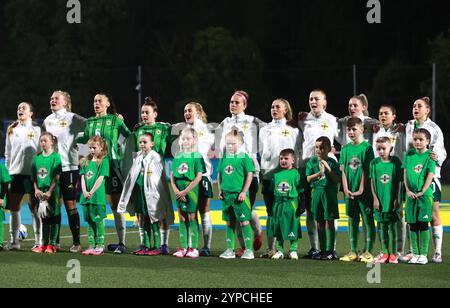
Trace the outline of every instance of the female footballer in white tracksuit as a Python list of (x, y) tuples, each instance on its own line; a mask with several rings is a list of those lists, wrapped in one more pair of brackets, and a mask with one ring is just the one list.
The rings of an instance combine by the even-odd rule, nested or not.
[(447, 153), (444, 144), (444, 136), (439, 126), (428, 118), (431, 111), (430, 99), (426, 97), (423, 98), (418, 100), (414, 103), (413, 112), (414, 120), (408, 121), (406, 128), (406, 145), (407, 151), (413, 148), (413, 131), (418, 128), (423, 128), (428, 130), (431, 135), (430, 149), (432, 149), (431, 158), (436, 161), (436, 171), (432, 185), (434, 201), (433, 212), (432, 231), (433, 229), (433, 239), (435, 246), (435, 253), (432, 260), (435, 263), (442, 263), (442, 253), (443, 227), (439, 213), (439, 208), (441, 200), (441, 190), (440, 175), (442, 166), (447, 157)]
[[(302, 174), (305, 173), (308, 161), (315, 155), (315, 144), (318, 138), (323, 137), (327, 137), (333, 146), (334, 140), (338, 135), (338, 123), (336, 117), (326, 112), (327, 102), (326, 92), (320, 89), (316, 89), (310, 93), (309, 100), (310, 112), (306, 114), (300, 114), (298, 126), (299, 126), (302, 143), (300, 168), (303, 170)], [(310, 197), (308, 192), (307, 205), (307, 228), (311, 246), (311, 249), (308, 254), (309, 257), (313, 257), (318, 255), (319, 249), (317, 226), (310, 212)], [(335, 226), (337, 230), (338, 227), (338, 222), (336, 221)], [(328, 154), (336, 159), (332, 153)]]
[(364, 139), (372, 145), (373, 133), (372, 127), (378, 124), (378, 120), (369, 117), (368, 106), (368, 102), (367, 97), (363, 94), (359, 94), (361, 95), (354, 96), (350, 99), (348, 107), (349, 114), (350, 115), (338, 120), (338, 134), (336, 139), (343, 147), (352, 141), (348, 138), (346, 127), (347, 123), (350, 118), (355, 117), (360, 118), (363, 123), (364, 127)]
[(71, 112), (71, 98), (69, 93), (61, 91), (55, 91), (51, 97), (50, 106), (53, 113), (44, 120), (43, 126), (43, 130), (47, 131), (54, 135), (58, 140), (58, 153), (61, 157), (62, 165), (62, 173), (60, 177), (60, 189), (68, 216), (69, 224), (73, 239), (73, 245), (69, 250), (74, 253), (81, 252), (80, 237), (80, 219), (76, 204), (79, 179), (79, 157), (78, 148), (76, 140), (78, 135), (84, 132), (86, 119), (78, 115)]
[[(261, 158), (262, 192), (264, 197), (268, 216), (267, 225), (269, 226), (272, 214), (273, 192), (270, 188), (271, 181), (275, 172), (279, 167), (279, 157), (282, 150), (291, 149), (296, 153), (296, 157), (299, 157), (301, 142), (298, 129), (292, 126), (293, 115), (290, 103), (286, 100), (281, 98), (276, 100), (272, 103), (271, 110), (272, 122), (261, 128), (259, 136), (259, 151)], [(268, 236), (268, 252), (267, 257), (271, 257), (271, 254), (275, 253), (274, 241), (273, 237)]]
[[(201, 218), (202, 229), (204, 242), (204, 246), (200, 251), (200, 256), (210, 256), (212, 236), (212, 222), (210, 212), (210, 201), (213, 196), (212, 185), (212, 178), (213, 168), (210, 156), (212, 148), (214, 144), (214, 135), (207, 123), (207, 116), (201, 104), (196, 102), (190, 102), (185, 107), (184, 111), (185, 123), (179, 123), (172, 126), (172, 136), (179, 136), (184, 128), (188, 127), (192, 128), (197, 132), (198, 138), (198, 150), (201, 154), (205, 163), (206, 172), (203, 175), (202, 180), (199, 184), (199, 197), (198, 206)], [(172, 154), (175, 157), (179, 151), (178, 141), (174, 141), (172, 144)]]
[[(225, 136), (235, 128), (244, 134), (244, 142), (242, 150), (249, 155), (253, 162), (255, 167), (254, 179), (249, 191), (251, 204), (254, 205), (259, 184), (259, 180), (260, 166), (257, 160), (258, 144), (258, 137), (259, 129), (265, 124), (261, 120), (253, 116), (246, 115), (245, 111), (248, 106), (249, 95), (245, 91), (237, 90), (233, 95), (230, 101), (230, 110), (231, 116), (222, 121), (216, 131), (216, 145), (219, 144), (220, 157), (222, 155), (225, 149)], [(262, 228), (260, 224), (259, 218), (256, 212), (252, 210), (252, 227), (255, 234), (253, 246), (254, 250), (255, 251), (259, 250), (262, 244)], [(244, 242), (239, 233), (238, 236), (242, 248), (245, 247)], [(240, 249), (237, 254), (239, 255), (243, 253), (243, 249)]]
[(34, 194), (34, 188), (31, 177), (32, 173), (32, 162), (39, 149), (39, 140), (41, 132), (41, 128), (32, 122), (33, 110), (33, 106), (29, 103), (24, 102), (18, 105), (17, 114), (18, 120), (8, 127), (7, 131), (5, 153), (5, 160), (6, 166), (12, 178), (10, 189), (10, 202), (7, 207), (11, 211), (10, 222), (10, 243), (8, 248), (11, 250), (20, 250), (19, 235), (19, 228), (21, 224), (21, 217), (20, 212), (22, 200), (25, 194), (29, 194), (29, 204), (33, 222), (33, 226), (35, 237), (35, 248), (41, 245), (42, 235), (42, 223), (37, 211), (37, 203)]

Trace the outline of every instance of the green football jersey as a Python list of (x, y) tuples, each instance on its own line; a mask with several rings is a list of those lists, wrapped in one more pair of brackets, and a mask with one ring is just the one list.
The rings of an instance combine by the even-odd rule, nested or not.
[(150, 126), (144, 125), (138, 127), (133, 133), (134, 145), (135, 147), (134, 152), (140, 151), (139, 140), (141, 135), (145, 133), (151, 133), (154, 137), (154, 145), (153, 150), (158, 153), (164, 158), (166, 150), (167, 145), (171, 140), (171, 125), (167, 123), (156, 123)]
[(218, 171), (221, 177), (221, 190), (231, 193), (240, 193), (244, 187), (247, 174), (251, 172), (255, 173), (255, 168), (253, 162), (249, 156), (245, 153), (241, 152), (241, 153), (234, 155), (229, 154), (225, 154), (223, 158), (220, 159), (218, 167)]
[(111, 160), (122, 160), (122, 152), (118, 141), (121, 134), (124, 138), (128, 138), (131, 134), (131, 133), (123, 121), (116, 115), (109, 114), (101, 117), (92, 117), (87, 120), (83, 138), (78, 138), (78, 142), (83, 143), (87, 143), (89, 139), (95, 136), (100, 136), (105, 139), (108, 147), (108, 158)]
[(205, 164), (202, 156), (199, 152), (187, 153), (181, 152), (177, 154), (172, 163), (171, 170), (173, 174), (174, 179), (177, 180), (193, 181), (198, 173), (205, 173), (206, 171)]
[[(61, 157), (57, 152), (53, 152), (52, 154), (46, 157), (42, 154), (36, 156), (33, 160), (32, 167), (33, 177), (36, 183), (38, 188), (43, 192), (47, 192), (51, 185), (54, 178), (62, 173), (62, 168)], [(59, 196), (59, 185), (57, 185), (54, 191), (54, 195)]]
[(365, 172), (367, 183), (364, 191), (370, 190), (369, 174), (368, 174), (370, 162), (374, 159), (374, 154), (372, 146), (368, 142), (364, 141), (356, 146), (351, 143), (345, 145), (342, 149), (340, 159), (339, 161), (340, 165), (344, 166), (344, 171), (347, 178), (348, 188), (351, 192), (355, 192), (359, 190), (360, 185), (363, 173)]
[[(335, 183), (331, 180), (329, 172), (326, 169), (323, 177), (318, 179), (310, 183), (311, 188), (316, 189), (333, 189), (338, 190), (338, 183)], [(317, 156), (313, 156), (309, 161), (306, 168), (306, 177), (316, 174), (320, 172), (319, 164), (320, 160)], [(341, 175), (340, 168), (338, 163), (334, 158), (328, 157), (326, 160), (332, 171), (339, 179)]]
[(280, 198), (282, 197), (296, 199), (298, 198), (301, 184), (300, 174), (297, 169), (292, 169), (290, 170), (283, 170), (275, 173), (272, 180), (271, 185), (271, 189), (274, 193), (275, 198)]
[(402, 172), (402, 164), (399, 158), (392, 156), (389, 162), (383, 162), (379, 156), (370, 163), (370, 178), (373, 182), (374, 190), (380, 203), (380, 211), (385, 213), (393, 211), (393, 202), (399, 198), (397, 189), (399, 184), (402, 180), (403, 173)]
[(9, 174), (7, 169), (6, 168), (3, 164), (0, 164), (0, 196), (6, 192), (3, 192), (2, 189), (2, 185), (5, 184), (10, 183), (12, 179), (11, 178)]
[[(99, 166), (95, 161), (89, 161), (87, 165), (84, 162), (80, 170), (80, 176), (84, 175), (86, 189), (88, 192), (94, 187), (95, 183), (100, 176), (108, 177), (109, 175), (110, 167), (108, 159), (103, 159)], [(81, 204), (106, 205), (106, 199), (105, 178), (98, 189), (93, 195), (90, 200), (86, 200), (83, 194), (81, 194), (80, 201)]]
[[(429, 150), (424, 153), (418, 153), (415, 149), (411, 149), (406, 155), (402, 166), (406, 171), (406, 178), (409, 189), (414, 193), (417, 193), (421, 191), (426, 181), (427, 177), (429, 173), (435, 173), (436, 166), (436, 162), (431, 159), (430, 155), (431, 151)], [(424, 195), (427, 196), (432, 196), (433, 194), (432, 188), (430, 184), (430, 186)]]

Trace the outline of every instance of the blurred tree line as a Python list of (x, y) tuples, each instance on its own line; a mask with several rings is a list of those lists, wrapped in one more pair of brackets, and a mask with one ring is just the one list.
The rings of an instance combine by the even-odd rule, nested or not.
[(411, 107), (415, 99), (431, 94), (431, 62), (438, 65), (438, 123), (448, 132), (450, 120), (446, 105), (450, 98), (450, 14), (444, 1), (382, 1), (382, 24), (370, 25), (366, 20), (368, 9), (365, 0), (290, 1), (270, 0), (192, 0), (188, 1), (110, 0), (81, 1), (82, 24), (68, 24), (66, 20), (66, 0), (3, 0), (0, 5), (0, 83), (1, 119), (14, 118), (17, 103), (26, 100), (36, 104), (38, 116), (45, 117), (48, 113), (48, 101), (53, 90), (60, 89), (70, 91), (74, 102), (74, 111), (86, 116), (92, 115), (92, 103), (95, 93), (102, 91), (111, 92), (130, 127), (137, 121), (137, 108), (136, 77), (138, 64), (143, 66), (143, 95), (153, 97), (160, 105), (160, 120), (174, 123), (182, 120), (182, 108), (187, 101), (196, 100), (204, 105), (211, 121), (221, 121), (228, 113), (228, 101), (234, 89), (246, 89), (251, 95), (249, 112), (266, 121), (270, 119), (269, 107), (274, 98), (281, 97), (290, 100), (296, 112), (308, 109), (307, 100), (311, 88), (322, 88), (327, 91), (329, 98), (329, 111), (337, 116), (345, 116), (348, 99), (353, 95), (352, 64), (358, 64), (357, 92), (368, 93), (371, 113), (375, 117), (380, 103), (395, 104), (399, 110), (400, 120), (405, 121), (411, 118)]

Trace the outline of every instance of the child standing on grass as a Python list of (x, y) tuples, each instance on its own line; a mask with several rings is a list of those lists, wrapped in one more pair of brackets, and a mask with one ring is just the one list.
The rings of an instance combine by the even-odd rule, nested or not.
[[(194, 259), (199, 257), (198, 245), (199, 235), (199, 227), (197, 221), (197, 217), (199, 193), (199, 184), (205, 171), (205, 164), (202, 156), (197, 149), (198, 137), (196, 131), (191, 128), (186, 128), (181, 132), (180, 143), (181, 151), (176, 156), (172, 163), (171, 174), (171, 184), (177, 199), (177, 204), (180, 222), (179, 227), (181, 247), (173, 255), (178, 258), (192, 258)], [(188, 234), (190, 240), (188, 245)]]
[(379, 223), (381, 247), (382, 249), (381, 253), (376, 259), (375, 263), (389, 263), (398, 264), (397, 247), (398, 236), (397, 229), (397, 224), (400, 220), (400, 209), (399, 205), (400, 189), (400, 185), (402, 178), (401, 162), (399, 158), (395, 156), (391, 156), (391, 153), (394, 148), (390, 138), (386, 137), (381, 137), (376, 140), (376, 147), (378, 158), (374, 159), (370, 164), (370, 170), (371, 188), (374, 200), (374, 206), (375, 218)]
[(236, 221), (240, 223), (243, 232), (246, 249), (241, 257), (243, 259), (254, 259), (253, 244), (253, 232), (250, 223), (252, 216), (252, 208), (249, 195), (249, 191), (255, 169), (254, 165), (249, 155), (242, 150), (242, 146), (244, 142), (242, 133), (235, 127), (225, 136), (225, 155), (220, 159), (218, 169), (218, 186), (220, 199), (222, 200), (222, 219), (227, 222), (226, 233), (227, 248), (225, 252), (220, 255), (220, 258), (227, 259), (232, 259), (236, 258), (235, 251), (235, 237)]
[(59, 179), (62, 172), (62, 164), (60, 155), (55, 150), (57, 147), (57, 138), (49, 132), (43, 132), (40, 138), (40, 147), (43, 151), (35, 157), (32, 164), (32, 177), (34, 185), (35, 197), (39, 200), (38, 213), (43, 223), (43, 236), (42, 245), (32, 250), (35, 253), (46, 253), (53, 254), (57, 252), (56, 244), (59, 233), (60, 222), (61, 218), (61, 210), (59, 200), (60, 195), (59, 190)]
[(430, 155), (431, 153), (428, 147), (431, 141), (431, 135), (429, 131), (420, 127), (413, 132), (413, 142), (414, 148), (407, 153), (403, 163), (405, 188), (408, 197), (406, 201), (405, 211), (406, 213), (406, 220), (410, 227), (410, 239), (413, 251), (413, 256), (408, 264), (419, 264), (424, 265), (428, 263), (428, 255), (430, 236), (429, 224), (433, 218), (433, 192), (431, 186), (436, 168), (436, 163)]
[[(141, 151), (137, 153), (128, 176), (124, 184), (124, 189), (119, 204), (118, 213), (125, 213), (127, 209), (133, 216), (137, 213), (139, 221), (139, 227), (145, 231), (141, 245), (142, 249), (134, 253), (136, 255), (156, 256), (161, 254), (161, 244), (160, 221), (169, 216), (173, 217), (173, 212), (170, 194), (165, 193), (163, 183), (165, 180), (163, 162), (162, 157), (156, 152), (152, 150), (154, 143), (154, 139), (152, 133), (142, 133), (139, 138), (139, 144)], [(151, 239), (153, 233), (154, 246), (151, 246)], [(172, 224), (173, 220), (168, 222)], [(134, 202), (130, 202), (133, 198)]]
[(2, 164), (0, 164), (0, 251), (4, 251), (4, 229), (3, 222), (5, 219), (5, 215), (4, 210), (8, 196), (9, 183), (11, 182), (11, 178), (6, 167)]
[(331, 150), (331, 141), (326, 137), (319, 137), (315, 144), (315, 156), (310, 159), (307, 165), (306, 172), (307, 180), (312, 189), (311, 198), (312, 196), (311, 211), (317, 224), (318, 230), (319, 241), (321, 253), (318, 257), (313, 257), (313, 259), (329, 260), (333, 260), (337, 259), (334, 253), (334, 248), (336, 235), (335, 220), (339, 220), (339, 212), (337, 195), (341, 174), (338, 162), (333, 158), (328, 156)]
[(284, 259), (284, 241), (290, 241), (290, 252), (289, 257), (293, 260), (298, 260), (298, 253), (297, 255), (300, 222), (297, 214), (299, 193), (301, 184), (300, 174), (295, 167), (297, 159), (294, 149), (284, 149), (279, 156), (279, 161), (280, 171), (275, 173), (271, 182), (271, 189), (274, 195), (272, 220), (270, 225), (268, 234), (277, 239), (276, 247), (277, 251), (272, 257), (272, 259)]
[(88, 224), (88, 234), (89, 248), (81, 253), (84, 255), (89, 255), (100, 256), (104, 254), (105, 236), (105, 231), (104, 220), (106, 217), (106, 198), (105, 181), (109, 174), (110, 167), (108, 157), (108, 150), (106, 141), (101, 136), (95, 136), (88, 140), (89, 154), (87, 158), (83, 163), (80, 171), (82, 190), (83, 193), (80, 198), (80, 202), (83, 206), (85, 220)]
[[(366, 263), (371, 263), (374, 259), (372, 253), (375, 237), (375, 230), (373, 212), (373, 197), (371, 192), (369, 176), (369, 164), (373, 160), (374, 156), (373, 150), (371, 144), (363, 140), (363, 122), (358, 118), (350, 118), (347, 122), (347, 134), (351, 142), (343, 147), (341, 154), (340, 161), (342, 177), (342, 183), (345, 196), (346, 208), (346, 213), (349, 218), (349, 232), (351, 249), (350, 253), (340, 259), (345, 262), (360, 261)], [(359, 227), (361, 216), (367, 233), (365, 241), (366, 245), (366, 251), (358, 257), (358, 247)]]

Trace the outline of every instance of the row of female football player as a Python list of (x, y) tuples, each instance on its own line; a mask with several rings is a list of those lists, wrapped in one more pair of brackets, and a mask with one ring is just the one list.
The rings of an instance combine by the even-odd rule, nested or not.
[[(17, 233), (21, 222), (20, 211), (23, 195), (29, 194), (35, 240), (34, 252), (56, 252), (59, 248), (59, 230), (61, 223), (59, 196), (63, 199), (73, 237), (71, 252), (81, 252), (80, 235), (80, 218), (76, 205), (78, 184), (82, 187), (81, 203), (88, 226), (89, 248), (82, 253), (89, 255), (101, 255), (104, 251), (104, 224), (107, 200), (111, 206), (119, 239), (118, 244), (109, 245), (107, 249), (116, 253), (125, 253), (126, 224), (124, 213), (128, 211), (138, 217), (141, 244), (135, 255), (169, 254), (169, 234), (174, 218), (168, 183), (164, 179), (163, 159), (170, 144), (175, 158), (171, 170), (171, 184), (176, 196), (180, 222), (180, 247), (174, 256), (193, 258), (210, 255), (212, 226), (209, 208), (212, 195), (212, 157), (219, 156), (219, 197), (223, 202), (223, 218), (227, 223), (227, 249), (220, 257), (253, 259), (253, 250), (260, 250), (262, 243), (262, 228), (253, 207), (260, 182), (268, 214), (268, 250), (261, 256), (279, 259), (284, 257), (283, 240), (291, 240), (290, 258), (297, 259), (298, 217), (299, 213), (296, 193), (304, 196), (307, 215), (307, 226), (311, 247), (307, 257), (327, 260), (336, 259), (337, 192), (330, 195), (328, 185), (334, 189), (342, 182), (346, 200), (352, 251), (340, 260), (370, 262), (374, 260), (372, 253), (375, 235), (373, 208), (387, 215), (375, 215), (380, 225), (383, 252), (375, 259), (396, 264), (399, 256), (402, 261), (417, 263), (423, 254), (416, 247), (416, 238), (410, 241), (411, 250), (405, 253), (407, 228), (398, 199), (394, 211), (390, 205), (384, 210), (376, 184), (372, 193), (369, 170), (371, 160), (347, 149), (369, 144), (373, 155), (383, 157), (378, 151), (381, 143), (393, 148), (387, 158), (395, 156), (404, 163), (409, 150), (414, 150), (415, 130), (422, 128), (428, 130), (429, 156), (434, 165), (432, 182), (433, 200), (432, 212), (407, 226), (412, 226), (409, 234), (421, 231), (431, 222), (435, 247), (434, 262), (442, 262), (441, 252), (443, 229), (439, 215), (440, 189), (440, 167), (446, 158), (442, 131), (429, 118), (431, 108), (429, 98), (418, 99), (413, 106), (413, 119), (405, 125), (395, 123), (396, 109), (389, 105), (380, 106), (378, 120), (368, 117), (368, 99), (363, 95), (351, 97), (348, 105), (349, 115), (340, 120), (326, 112), (327, 100), (324, 90), (313, 90), (309, 98), (310, 112), (302, 112), (294, 122), (291, 106), (286, 99), (276, 99), (271, 106), (272, 122), (267, 124), (255, 117), (244, 114), (249, 102), (249, 94), (237, 90), (230, 99), (230, 116), (212, 131), (202, 106), (198, 103), (188, 103), (184, 109), (185, 122), (173, 126), (156, 121), (158, 114), (157, 104), (148, 97), (141, 111), (142, 121), (130, 132), (116, 109), (111, 96), (101, 92), (94, 97), (94, 117), (87, 119), (71, 112), (71, 98), (67, 92), (55, 91), (50, 100), (51, 114), (45, 120), (42, 128), (32, 122), (33, 108), (30, 103), (20, 103), (17, 113), (18, 120), (8, 127), (5, 156), (7, 169), (2, 166), (1, 189), (2, 205), (11, 211), (9, 250), (21, 249)], [(298, 189), (294, 189), (297, 178), (289, 183), (277, 173), (293, 169), (295, 164), (302, 172)], [(367, 235), (363, 252), (360, 256), (357, 243), (361, 215)], [(77, 143), (88, 143), (89, 156), (80, 164)], [(197, 250), (199, 234), (196, 211), (200, 212), (204, 244), (202, 250)], [(343, 156), (338, 164), (334, 154), (334, 139), (343, 146)], [(402, 184), (408, 196), (405, 200), (418, 200), (417, 192)], [(285, 203), (293, 199), (295, 213), (287, 216)], [(366, 170), (358, 175), (346, 174), (346, 168), (351, 171)], [(235, 249), (235, 230), (242, 248)], [(384, 183), (393, 177), (384, 171)], [(127, 144), (123, 155), (121, 145)], [(292, 157), (293, 165), (286, 163)], [(390, 235), (391, 244), (385, 244)]]

